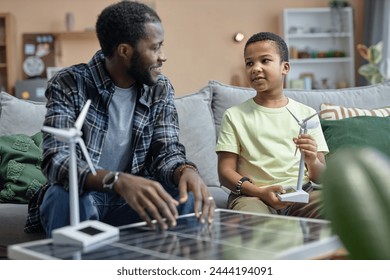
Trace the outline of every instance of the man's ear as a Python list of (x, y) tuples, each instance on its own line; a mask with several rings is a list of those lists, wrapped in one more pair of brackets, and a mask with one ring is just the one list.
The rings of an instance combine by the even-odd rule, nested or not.
[(134, 51), (132, 46), (129, 44), (122, 43), (117, 46), (117, 50), (118, 56), (129, 61), (132, 56)]
[(283, 65), (282, 66), (282, 73), (283, 75), (287, 75), (290, 70), (290, 63), (286, 61), (282, 62)]

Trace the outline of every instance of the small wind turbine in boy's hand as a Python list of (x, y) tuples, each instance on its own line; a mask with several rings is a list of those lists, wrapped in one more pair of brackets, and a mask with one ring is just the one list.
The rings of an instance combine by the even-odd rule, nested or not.
[(69, 194), (70, 222), (70, 226), (66, 226), (58, 229), (53, 230), (52, 234), (54, 243), (81, 246), (84, 248), (94, 248), (98, 245), (102, 245), (108, 242), (115, 240), (119, 237), (119, 232), (118, 228), (106, 224), (98, 221), (85, 221), (80, 223), (79, 204), (78, 178), (77, 171), (76, 144), (79, 144), (83, 154), (87, 161), (92, 173), (96, 175), (95, 169), (91, 160), (84, 142), (82, 138), (82, 132), (81, 130), (89, 108), (92, 101), (88, 99), (76, 121), (74, 127), (62, 129), (51, 127), (43, 126), (42, 131), (47, 132), (56, 136), (58, 140), (70, 143), (69, 144)]
[[(299, 165), (299, 169), (297, 185), (296, 187), (289, 187), (285, 188), (285, 193), (281, 194), (277, 194), (278, 198), (282, 201), (308, 203), (309, 199), (309, 194), (302, 189), (302, 184), (304, 173), (304, 155), (305, 154), (301, 153)], [(318, 112), (306, 118), (301, 121), (287, 108), (286, 108), (290, 114), (294, 117), (300, 127), (299, 135), (306, 134), (308, 129), (314, 129), (319, 125), (318, 121), (310, 120), (319, 113)], [(296, 153), (298, 148), (296, 148), (294, 156)]]

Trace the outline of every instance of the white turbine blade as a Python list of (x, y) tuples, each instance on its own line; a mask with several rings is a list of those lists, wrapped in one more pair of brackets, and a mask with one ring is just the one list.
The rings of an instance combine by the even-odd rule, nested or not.
[(74, 138), (74, 134), (71, 130), (55, 128), (53, 127), (43, 126), (42, 129), (42, 131), (47, 132), (56, 136), (57, 136), (57, 138), (63, 141), (69, 141), (73, 136)]
[[(304, 130), (303, 131), (302, 127), (300, 127), (298, 135), (298, 137), (302, 134)], [(296, 147), (294, 154), (295, 157), (298, 150), (298, 147)]]
[(88, 164), (94, 176), (95, 174), (96, 176), (96, 171), (94, 167), (91, 159), (88, 152), (84, 142), (82, 138), (78, 137), (76, 141), (80, 146), (85, 158), (86, 158)]
[(303, 120), (303, 122), (307, 122), (309, 120), (313, 117), (317, 115), (319, 113), (317, 112), (307, 118)]
[(292, 115), (299, 125), (301, 125), (301, 123), (297, 117), (286, 107), (286, 108), (291, 115)]
[(318, 127), (319, 123), (318, 121), (314, 120), (308, 120), (306, 126), (307, 129), (313, 129), (317, 127)]
[(80, 131), (82, 127), (86, 116), (91, 103), (91, 100), (87, 100), (87, 101), (80, 114), (77, 119), (75, 123), (75, 128), (79, 131)]

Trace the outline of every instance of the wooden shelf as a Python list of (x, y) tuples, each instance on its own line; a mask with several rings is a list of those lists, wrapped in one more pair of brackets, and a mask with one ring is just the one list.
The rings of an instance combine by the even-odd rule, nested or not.
[(14, 86), (16, 78), (15, 65), (15, 56), (14, 47), (15, 41), (14, 20), (13, 16), (9, 13), (0, 13), (0, 76), (0, 90), (4, 90), (11, 94), (15, 93), (14, 92)]
[(335, 33), (329, 32), (323, 32), (319, 33), (288, 33), (288, 36), (290, 40), (294, 39), (313, 38), (337, 38), (348, 37), (352, 36), (351, 33), (347, 32), (333, 32)]
[(348, 63), (352, 60), (351, 59), (350, 57), (331, 57), (327, 58), (310, 58), (294, 59), (290, 59), (290, 63), (299, 64), (303, 64), (310, 63), (308, 64), (315, 63), (344, 63), (342, 62)]
[(63, 32), (57, 32), (53, 33), (57, 38), (58, 39), (81, 39), (86, 38), (84, 39), (92, 38), (96, 38), (96, 34), (94, 30), (89, 31), (89, 30), (87, 31), (81, 31)]
[[(35, 55), (36, 50), (44, 44), (47, 49), (47, 53), (40, 57), (44, 65), (45, 69), (38, 77), (43, 79), (47, 79), (47, 73), (46, 71), (48, 67), (57, 67), (61, 65), (61, 61), (63, 57), (64, 48), (64, 44), (70, 43), (76, 46), (79, 44), (84, 44), (97, 41), (97, 38), (95, 30), (79, 30), (68, 32), (69, 31), (57, 32), (51, 32), (29, 33), (25, 33), (22, 35), (23, 47), (25, 50), (27, 45), (32, 50), (28, 53), (24, 51), (23, 60), (24, 61), (30, 56)], [(29, 77), (25, 71), (23, 71), (22, 78), (27, 80)]]
[[(309, 74), (313, 77), (312, 86), (320, 86), (320, 82), (325, 79), (328, 80), (330, 88), (337, 88), (340, 84), (355, 85), (354, 48), (354, 32), (353, 11), (351, 7), (341, 9), (338, 13), (334, 13), (330, 8), (299, 8), (285, 9), (283, 12), (283, 32), (285, 41), (290, 51), (290, 61), (291, 69), (286, 78), (286, 88), (289, 88), (297, 80), (301, 80), (305, 75)], [(334, 56), (323, 57), (330, 52), (336, 52), (343, 53), (345, 56), (333, 57)], [(308, 58), (296, 58), (304, 55)], [(321, 53), (321, 56), (315, 57)]]

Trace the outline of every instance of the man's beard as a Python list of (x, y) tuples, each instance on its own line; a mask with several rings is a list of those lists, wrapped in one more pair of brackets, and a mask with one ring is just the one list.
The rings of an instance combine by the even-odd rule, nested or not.
[(149, 70), (145, 68), (141, 62), (140, 56), (138, 52), (135, 52), (132, 57), (131, 62), (131, 67), (127, 69), (127, 74), (134, 78), (135, 82), (139, 84), (145, 84), (149, 86), (152, 86), (156, 84), (156, 81), (154, 81)]

